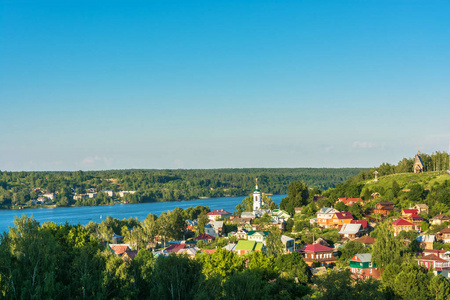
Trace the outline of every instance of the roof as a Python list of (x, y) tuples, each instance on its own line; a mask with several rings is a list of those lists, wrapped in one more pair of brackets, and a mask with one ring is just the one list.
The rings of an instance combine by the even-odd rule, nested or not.
[(121, 255), (127, 251), (128, 250), (130, 250), (130, 248), (129, 244), (109, 244), (109, 247), (114, 251), (116, 255)]
[(420, 216), (414, 213), (409, 216), (409, 217), (413, 219), (414, 220), (422, 220), (424, 219)]
[(398, 219), (394, 221), (390, 224), (395, 225), (410, 225), (412, 226), (413, 224), (403, 219)]
[(229, 244), (223, 247), (223, 249), (230, 251), (231, 251), (235, 250), (236, 244), (232, 243), (230, 244)]
[(361, 224), (344, 224), (339, 232), (339, 234), (355, 234), (359, 232), (362, 226)]
[(366, 253), (362, 254), (356, 254), (351, 260), (351, 261), (366, 262), (371, 262), (371, 254), (369, 253)]
[(426, 260), (442, 262), (447, 262), (447, 261), (439, 257), (434, 254), (430, 254), (422, 257), (416, 258), (419, 260)]
[(285, 235), (282, 235), (281, 237), (281, 241), (284, 243), (289, 241), (294, 240), (294, 239)]
[(213, 223), (212, 221), (212, 226), (215, 228), (220, 228), (224, 227), (224, 221), (214, 221)]
[(335, 214), (338, 219), (353, 219), (353, 217), (351, 213), (349, 212), (336, 212)]
[[(234, 249), (236, 251), (244, 250), (245, 251), (253, 251), (257, 243), (258, 242), (246, 240), (239, 240)], [(260, 244), (262, 244), (261, 242)]]
[(340, 212), (336, 210), (337, 209), (324, 207), (322, 208), (318, 211), (317, 210), (317, 214), (324, 214), (333, 213)]
[(415, 206), (419, 207), (418, 208), (426, 209), (430, 208), (425, 204), (416, 204)]
[(328, 248), (329, 245), (327, 241), (322, 238), (318, 238), (317, 240), (312, 243), (315, 244), (319, 244), (325, 246), (327, 246)]
[(415, 214), (419, 211), (416, 209), (403, 209), (402, 212), (406, 214)]
[(173, 244), (171, 245), (165, 249), (163, 250), (166, 252), (173, 253), (171, 252), (176, 253), (182, 249), (183, 249), (187, 246), (184, 244)]
[(214, 210), (206, 214), (209, 215), (231, 215), (231, 213), (223, 209), (216, 209), (218, 210)]
[(132, 261), (137, 254), (139, 252), (136, 250), (129, 250), (125, 252), (128, 257), (129, 257)]
[(255, 212), (242, 212), (241, 214), (241, 218), (254, 218), (256, 217), (254, 213)]
[(334, 251), (334, 249), (318, 244), (312, 244), (314, 245), (309, 244), (304, 247), (305, 248), (300, 249), (302, 253), (303, 252), (325, 252)]
[(215, 237), (208, 234), (205, 234), (205, 233), (201, 235), (194, 238), (196, 240), (206, 240), (215, 239)]
[(420, 235), (416, 237), (416, 240), (421, 243), (433, 243), (435, 240), (435, 235)]
[(450, 220), (450, 217), (446, 216), (448, 215), (441, 214), (439, 214), (435, 216), (430, 220)]
[(368, 226), (368, 221), (366, 220), (351, 220), (351, 224), (361, 224), (364, 229), (366, 229)]
[(446, 233), (450, 233), (450, 228), (445, 228), (443, 229), (438, 233), (442, 234)]
[(365, 244), (372, 244), (376, 241), (375, 240), (374, 238), (367, 235), (364, 236), (354, 240), (360, 242), (362, 243)]
[(384, 206), (392, 206), (395, 204), (392, 202), (378, 202), (380, 203), (376, 203)]
[(203, 250), (199, 250), (203, 253), (210, 254), (210, 255), (214, 253), (216, 250), (217, 249), (201, 249)]
[(265, 236), (263, 237), (267, 237), (270, 233), (270, 231), (257, 231), (251, 230), (253, 231), (249, 231), (247, 234), (247, 236), (251, 236), (255, 234), (259, 234)]

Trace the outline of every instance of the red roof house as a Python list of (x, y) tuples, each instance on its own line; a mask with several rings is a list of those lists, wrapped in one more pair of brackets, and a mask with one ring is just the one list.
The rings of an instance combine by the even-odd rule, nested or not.
[(341, 197), (343, 198), (338, 198), (339, 200), (339, 202), (343, 202), (345, 204), (350, 207), (354, 204), (357, 203), (359, 203), (363, 204), (364, 203), (362, 199), (360, 198), (349, 198)]
[(172, 253), (176, 253), (182, 249), (184, 249), (186, 246), (186, 244), (173, 244), (171, 245), (165, 249), (164, 250), (165, 252)]
[(212, 221), (214, 221), (218, 218), (223, 218), (228, 217), (232, 215), (233, 214), (223, 209), (216, 209), (218, 210), (214, 210), (208, 213), (207, 214), (208, 218)]
[(205, 242), (212, 242), (215, 238), (215, 237), (208, 234), (203, 234), (201, 235), (196, 237), (193, 239), (198, 241), (201, 240)]
[(408, 216), (412, 214), (417, 214), (418, 212), (418, 210), (416, 209), (402, 209), (402, 215), (404, 216)]
[(412, 223), (407, 221), (403, 219), (397, 219), (391, 223), (394, 231), (394, 235), (396, 236), (398, 234), (402, 231), (408, 231), (413, 230), (413, 226), (414, 226)]
[(308, 244), (303, 248), (296, 251), (302, 255), (303, 259), (309, 266), (313, 266), (314, 262), (318, 262), (322, 266), (328, 266), (332, 264), (336, 263), (336, 259), (334, 255), (333, 256), (334, 249), (329, 247), (324, 246), (320, 244)]

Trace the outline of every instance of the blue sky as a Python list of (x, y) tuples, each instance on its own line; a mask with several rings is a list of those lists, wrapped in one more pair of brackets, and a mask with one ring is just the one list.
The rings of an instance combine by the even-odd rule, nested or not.
[(395, 163), (404, 157), (412, 157), (420, 147), (421, 152), (448, 151), (450, 139), (450, 3), (446, 1), (381, 1), (313, 1), (0, 1), (0, 170), (90, 170), (136, 168), (323, 167), (371, 167), (384, 162)]

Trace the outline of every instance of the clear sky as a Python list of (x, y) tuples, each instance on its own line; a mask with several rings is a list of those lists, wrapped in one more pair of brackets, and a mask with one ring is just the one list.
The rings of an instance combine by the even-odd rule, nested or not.
[(413, 157), (419, 148), (422, 152), (448, 151), (450, 134), (450, 2), (429, 0), (263, 1), (51, 1), (0, 1), (0, 170), (90, 170), (136, 168), (319, 167), (372, 167), (384, 162), (396, 163), (404, 157)]

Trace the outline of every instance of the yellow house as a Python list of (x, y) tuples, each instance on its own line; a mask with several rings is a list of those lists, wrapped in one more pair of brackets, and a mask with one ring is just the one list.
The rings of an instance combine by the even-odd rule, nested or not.
[(337, 212), (335, 213), (334, 214), (332, 220), (335, 227), (337, 226), (346, 224), (350, 224), (353, 219), (353, 217), (351, 213), (347, 212)]
[(398, 219), (391, 223), (394, 231), (394, 235), (396, 236), (397, 235), (402, 231), (408, 231), (413, 230), (413, 224), (403, 219)]

